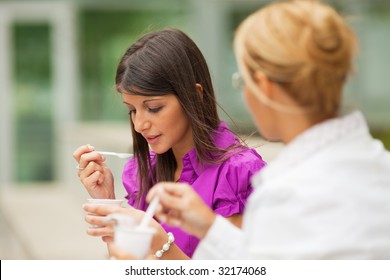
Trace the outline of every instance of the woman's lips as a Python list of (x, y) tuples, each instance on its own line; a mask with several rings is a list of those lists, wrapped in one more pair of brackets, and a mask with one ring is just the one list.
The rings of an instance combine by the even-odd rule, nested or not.
[(156, 135), (158, 136), (151, 136), (145, 137), (145, 138), (149, 144), (155, 144), (158, 140), (160, 136), (161, 135)]

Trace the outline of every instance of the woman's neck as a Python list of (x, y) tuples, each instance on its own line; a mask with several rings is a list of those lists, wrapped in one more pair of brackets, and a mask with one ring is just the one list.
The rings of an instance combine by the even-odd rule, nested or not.
[(297, 115), (293, 117), (286, 115), (280, 118), (279, 124), (284, 127), (280, 130), (283, 132), (281, 136), (282, 141), (286, 144), (290, 142), (299, 135), (313, 126), (324, 121), (329, 118), (327, 117), (316, 115), (310, 115), (310, 116), (302, 114), (303, 115)]

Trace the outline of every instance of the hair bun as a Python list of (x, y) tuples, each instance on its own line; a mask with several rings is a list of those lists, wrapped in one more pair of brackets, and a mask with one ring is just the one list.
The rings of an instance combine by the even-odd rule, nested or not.
[(292, 0), (272, 3), (253, 14), (240, 25), (235, 40), (235, 48), (241, 68), (247, 69), (246, 80), (253, 81), (252, 74), (256, 71), (260, 71), (275, 81), (280, 81), (285, 92), (303, 108), (316, 107), (318, 112), (328, 116), (337, 111), (340, 103), (342, 90), (347, 77), (351, 70), (357, 42), (354, 34), (340, 15), (334, 8), (319, 1), (303, 0)]
[(352, 61), (349, 59), (344, 59), (352, 56), (351, 50), (353, 50), (353, 40), (350, 39), (354, 36), (348, 26), (347, 27), (343, 21), (341, 21), (339, 16), (336, 16), (336, 11), (332, 9), (314, 9), (311, 11), (310, 24), (307, 24), (303, 38), (309, 60), (319, 67), (331, 68), (334, 70), (340, 70), (343, 72), (350, 68)]

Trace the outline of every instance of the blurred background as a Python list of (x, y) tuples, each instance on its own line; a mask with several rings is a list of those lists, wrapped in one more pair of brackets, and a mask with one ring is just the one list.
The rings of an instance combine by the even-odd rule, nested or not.
[[(90, 0), (12, 1), (0, 0), (0, 259), (106, 259), (105, 245), (98, 239), (87, 236), (81, 205), (88, 196), (78, 179), (72, 154), (75, 148), (83, 144), (90, 143), (98, 149), (120, 152), (131, 151), (132, 144), (127, 112), (114, 88), (114, 80), (117, 63), (128, 46), (144, 33), (170, 27), (182, 29), (197, 43), (208, 61), (219, 103), (234, 121), (236, 125), (221, 110), (221, 117), (230, 123), (232, 129), (241, 134), (247, 139), (249, 145), (254, 146), (267, 161), (271, 161), (283, 144), (265, 142), (258, 136), (251, 134), (255, 129), (241, 97), (231, 86), (231, 76), (237, 69), (232, 49), (232, 39), (234, 31), (240, 21), (250, 13), (272, 1), (252, 0)], [(373, 135), (383, 141), (386, 147), (390, 149), (390, 97), (388, 84), (390, 80), (390, 57), (387, 52), (390, 41), (390, 0), (329, 0), (341, 13), (347, 15), (359, 38), (360, 48), (355, 74), (350, 80), (345, 91), (344, 106), (361, 109), (367, 117)], [(108, 163), (112, 168), (116, 181), (117, 197), (124, 197), (120, 178), (124, 160), (108, 158)]]

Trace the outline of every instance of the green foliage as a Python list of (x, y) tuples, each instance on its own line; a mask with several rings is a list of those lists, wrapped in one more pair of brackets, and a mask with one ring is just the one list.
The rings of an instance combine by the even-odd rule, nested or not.
[(51, 70), (51, 58), (50, 29), (48, 24), (16, 24), (13, 30), (13, 40), (15, 63), (14, 71), (15, 83), (15, 118), (16, 124), (15, 159), (14, 166), (15, 172), (14, 176), (16, 180), (20, 182), (35, 181), (49, 181), (53, 179), (53, 146), (52, 105)]
[(51, 32), (48, 24), (16, 24), (14, 27), (14, 40), (13, 44), (15, 47), (15, 70), (17, 74), (17, 82), (20, 83), (38, 84), (43, 83), (48, 83), (51, 77), (51, 70), (49, 57), (51, 45), (49, 41), (50, 39), (49, 33)]
[(122, 105), (119, 96), (114, 92), (116, 67), (120, 58), (128, 47), (139, 37), (143, 34), (153, 30), (156, 30), (182, 23), (183, 13), (179, 11), (115, 11), (95, 10), (91, 11), (85, 10), (80, 15), (80, 28), (79, 32), (80, 36), (80, 63), (82, 72), (82, 93), (80, 99), (83, 108), (81, 112), (83, 120), (117, 120), (127, 118), (125, 109)]
[(382, 141), (387, 150), (389, 150), (390, 152), (390, 129), (386, 130), (377, 130), (372, 132), (373, 137)]

